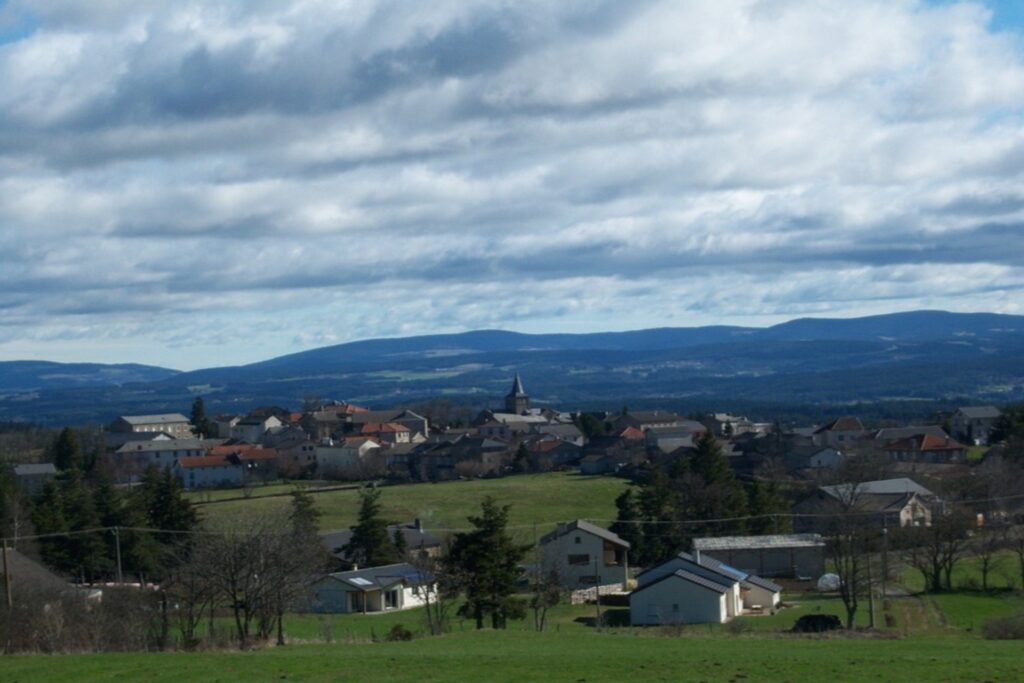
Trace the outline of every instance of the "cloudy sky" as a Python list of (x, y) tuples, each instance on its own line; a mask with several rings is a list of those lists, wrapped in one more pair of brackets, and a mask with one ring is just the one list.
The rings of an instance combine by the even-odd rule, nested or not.
[(241, 363), (358, 338), (495, 328), (532, 332), (612, 330), (719, 323), (763, 325), (800, 316), (848, 316), (921, 308), (1024, 313), (1024, 15), (1019, 4), (875, 0), (468, 2), (90, 0), (0, 1), (0, 359), (136, 361), (182, 368)]

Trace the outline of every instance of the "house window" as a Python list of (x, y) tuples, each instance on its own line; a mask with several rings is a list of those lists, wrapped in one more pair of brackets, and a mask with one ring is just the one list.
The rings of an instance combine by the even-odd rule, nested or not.
[(568, 557), (568, 564), (575, 566), (585, 565), (589, 564), (589, 559), (590, 559), (588, 554), (570, 554)]
[(575, 543), (577, 544), (581, 544), (581, 538), (580, 536), (576, 536), (574, 540)]
[(394, 609), (398, 607), (398, 590), (389, 590), (384, 593), (385, 603), (385, 609)]
[(672, 607), (672, 611), (674, 612), (678, 612), (679, 610), (679, 606), (677, 603), (673, 603)]

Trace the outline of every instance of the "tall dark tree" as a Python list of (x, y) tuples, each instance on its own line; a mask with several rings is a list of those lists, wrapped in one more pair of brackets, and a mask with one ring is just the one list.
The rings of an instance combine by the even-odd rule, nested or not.
[(61, 572), (67, 573), (72, 570), (73, 561), (69, 556), (64, 536), (51, 536), (55, 534), (66, 534), (70, 529), (64, 514), (64, 507), (59, 482), (54, 479), (46, 483), (32, 510), (32, 521), (37, 533), (43, 536), (38, 542), (41, 559), (49, 566)]
[(630, 557), (635, 558), (640, 558), (644, 556), (643, 547), (644, 530), (642, 524), (642, 514), (634, 492), (632, 488), (628, 488), (616, 498), (617, 518), (616, 522), (611, 525), (610, 530), (624, 540), (630, 543)]
[(193, 402), (191, 410), (190, 422), (199, 435), (204, 438), (211, 436), (213, 431), (213, 426), (206, 414), (204, 401), (201, 396), (197, 396)]
[(180, 544), (198, 525), (198, 514), (184, 494), (182, 485), (169, 470), (151, 465), (143, 474), (138, 492), (139, 500), (149, 527), (166, 533), (157, 533), (156, 538), (163, 547), (168, 550)]
[(68, 470), (74, 468), (82, 469), (84, 464), (82, 448), (76, 431), (66, 426), (59, 434), (53, 445), (53, 452), (54, 466), (59, 470)]
[(316, 508), (313, 498), (309, 493), (301, 489), (296, 489), (292, 494), (290, 520), (296, 533), (303, 534), (317, 535), (319, 530), (319, 521), (322, 515), (321, 511)]
[(381, 515), (380, 489), (365, 487), (360, 492), (360, 508), (356, 525), (352, 527), (352, 537), (343, 549), (355, 563), (367, 566), (380, 566), (397, 561), (397, 554), (394, 544), (388, 534), (387, 523)]
[(514, 597), (519, 576), (519, 565), (530, 546), (516, 544), (507, 531), (509, 506), (499, 506), (492, 497), (486, 497), (482, 503), (481, 515), (468, 518), (473, 527), (472, 531), (456, 533), (446, 563), (450, 571), (461, 576), (466, 598), (462, 613), (473, 618), (478, 629), (484, 628), (485, 618), (489, 616), (492, 628), (505, 628), (509, 619), (525, 618), (525, 606)]
[(787, 514), (790, 510), (787, 500), (782, 494), (777, 483), (773, 481), (759, 481), (754, 482), (750, 487), (748, 493), (748, 512), (753, 518), (747, 523), (747, 530), (753, 534), (776, 534), (791, 531), (791, 519)]
[(102, 577), (109, 576), (112, 565), (105, 539), (106, 532), (98, 530), (102, 527), (102, 521), (96, 506), (93, 490), (80, 471), (71, 468), (62, 475), (61, 491), (64, 507), (64, 515), (70, 534), (64, 540), (70, 562), (69, 571), (73, 574), (91, 581)]

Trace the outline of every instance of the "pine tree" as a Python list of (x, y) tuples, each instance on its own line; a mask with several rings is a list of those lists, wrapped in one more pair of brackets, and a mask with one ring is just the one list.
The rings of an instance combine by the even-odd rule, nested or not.
[(70, 572), (91, 581), (109, 574), (112, 564), (104, 536), (105, 532), (96, 530), (103, 526), (96, 506), (93, 491), (78, 469), (70, 469), (63, 474), (60, 489), (68, 531), (72, 533), (64, 541)]
[(317, 535), (319, 531), (319, 521), (322, 515), (321, 511), (316, 508), (314, 500), (309, 493), (301, 489), (297, 489), (292, 493), (291, 510), (289, 517), (296, 534)]
[(70, 529), (64, 515), (64, 508), (58, 482), (53, 480), (46, 483), (32, 510), (32, 521), (37, 533), (44, 537), (39, 539), (40, 556), (44, 563), (59, 572), (68, 573), (72, 571), (73, 565), (66, 546), (66, 536), (47, 536), (51, 534), (64, 534)]
[(156, 537), (161, 546), (168, 549), (180, 543), (187, 533), (193, 531), (198, 525), (198, 515), (188, 499), (184, 495), (183, 488), (175, 476), (169, 470), (150, 465), (143, 474), (139, 491), (141, 506), (144, 511), (149, 527), (170, 532), (183, 532), (160, 534)]
[(401, 527), (396, 527), (393, 534), (393, 543), (396, 554), (400, 560), (405, 560), (408, 552), (408, 545)]
[(617, 497), (615, 503), (618, 511), (617, 516), (617, 521), (611, 525), (610, 530), (624, 540), (630, 544), (630, 555), (634, 558), (644, 557), (643, 544), (644, 529), (641, 523), (641, 512), (632, 488), (628, 488)]
[(54, 464), (57, 469), (63, 471), (75, 468), (82, 469), (83, 465), (83, 457), (81, 445), (75, 430), (65, 427), (59, 434), (53, 446), (53, 452)]
[(368, 487), (360, 490), (360, 509), (356, 525), (350, 528), (353, 532), (349, 543), (343, 547), (343, 551), (357, 564), (368, 566), (380, 566), (395, 562), (397, 556), (392, 539), (388, 536), (387, 523), (381, 516), (381, 507), (379, 502), (380, 490)]
[(483, 629), (485, 617), (490, 616), (492, 628), (505, 628), (509, 619), (525, 618), (525, 606), (514, 597), (519, 576), (519, 565), (530, 546), (516, 544), (507, 531), (509, 506), (499, 507), (494, 499), (488, 496), (482, 503), (482, 515), (469, 518), (473, 531), (456, 533), (446, 563), (447, 570), (461, 575), (467, 601), (459, 611), (473, 618), (478, 629)]
[(206, 416), (204, 400), (201, 396), (197, 396), (193, 402), (191, 410), (190, 422), (200, 437), (205, 438), (210, 436), (213, 431), (211, 422)]

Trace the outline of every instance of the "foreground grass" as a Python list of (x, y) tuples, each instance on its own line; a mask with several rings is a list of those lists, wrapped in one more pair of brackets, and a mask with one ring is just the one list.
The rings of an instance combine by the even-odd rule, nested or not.
[[(539, 533), (547, 533), (554, 522), (582, 518), (607, 520), (615, 518), (614, 500), (628, 484), (625, 480), (611, 477), (582, 475), (571, 473), (546, 473), (535, 475), (519, 475), (496, 479), (458, 481), (433, 484), (427, 483), (382, 487), (381, 502), (384, 516), (393, 521), (408, 521), (420, 517), (429, 529), (466, 528), (468, 516), (478, 514), (482, 499), (490, 494), (501, 504), (511, 504), (510, 525), (525, 527), (537, 524)], [(324, 531), (344, 529), (355, 523), (358, 509), (358, 493), (355, 489), (319, 492), (310, 488), (318, 509), (323, 513), (320, 525)], [(200, 507), (202, 514), (207, 517), (236, 512), (254, 513), (283, 509), (291, 503), (288, 497), (255, 496), (246, 500), (234, 500)], [(269, 489), (274, 492), (288, 491), (283, 484)], [(527, 534), (533, 530), (521, 528), (520, 533)]]
[(984, 641), (953, 637), (932, 637), (897, 640), (848, 638), (657, 636), (658, 630), (635, 629), (632, 635), (593, 633), (465, 632), (401, 643), (345, 643), (274, 648), (248, 653), (226, 652), (5, 657), (0, 660), (0, 677), (13, 683), (146, 680), (151, 681), (417, 681), (620, 681), (624, 680), (789, 681), (816, 680), (845, 681), (1016, 681), (1024, 679), (1024, 664), (1019, 643)]

